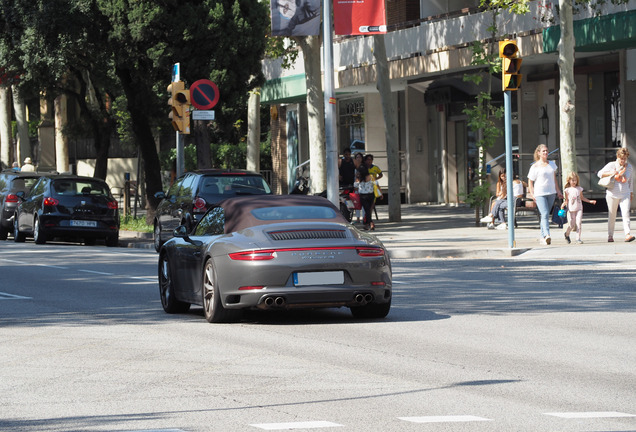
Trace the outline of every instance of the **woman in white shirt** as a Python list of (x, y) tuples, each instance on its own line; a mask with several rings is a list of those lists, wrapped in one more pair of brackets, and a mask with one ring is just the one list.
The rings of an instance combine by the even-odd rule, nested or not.
[(556, 197), (564, 198), (559, 188), (556, 176), (557, 168), (556, 164), (552, 161), (548, 161), (548, 149), (545, 144), (541, 144), (535, 149), (534, 156), (534, 162), (530, 169), (528, 176), (528, 187), (529, 195), (535, 202), (540, 214), (540, 218), (541, 244), (547, 245), (551, 245), (550, 229), (549, 225), (550, 221), (550, 213)]
[(616, 153), (617, 160), (610, 162), (597, 173), (599, 178), (610, 176), (614, 176), (615, 180), (612, 181), (612, 185), (606, 190), (606, 199), (608, 210), (608, 242), (614, 242), (613, 236), (618, 207), (620, 206), (626, 243), (634, 240), (635, 238), (630, 231), (630, 208), (633, 197), (633, 166), (627, 162), (629, 151), (625, 148), (619, 148)]

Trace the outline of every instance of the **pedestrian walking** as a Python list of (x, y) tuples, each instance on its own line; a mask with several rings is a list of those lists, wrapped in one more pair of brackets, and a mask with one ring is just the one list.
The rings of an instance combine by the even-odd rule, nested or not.
[(556, 176), (557, 168), (556, 164), (552, 161), (548, 161), (548, 147), (544, 144), (539, 144), (535, 150), (534, 155), (535, 162), (532, 165), (528, 174), (528, 184), (529, 194), (536, 204), (540, 214), (540, 222), (541, 244), (546, 245), (551, 245), (550, 226), (550, 215), (556, 196), (564, 198), (559, 188)]
[(596, 204), (596, 200), (590, 200), (583, 196), (583, 188), (579, 184), (579, 177), (576, 172), (572, 172), (567, 176), (566, 187), (564, 190), (564, 201), (561, 207), (563, 209), (567, 208), (567, 217), (568, 223), (565, 228), (564, 236), (567, 243), (571, 244), (570, 233), (574, 230), (576, 233), (576, 243), (579, 244), (583, 243), (581, 239), (583, 208), (582, 202), (587, 202), (594, 205)]
[(374, 202), (375, 201), (374, 188), (375, 181), (369, 171), (367, 167), (363, 165), (358, 170), (359, 176), (356, 183), (356, 187), (360, 196), (361, 203), (364, 210), (364, 230), (374, 230), (375, 226), (372, 220), (371, 213)]
[(614, 179), (606, 191), (606, 199), (608, 210), (608, 242), (613, 242), (615, 223), (618, 208), (620, 207), (625, 237), (625, 242), (632, 242), (635, 238), (630, 231), (630, 208), (633, 197), (633, 166), (627, 162), (629, 155), (627, 148), (619, 148), (616, 153), (616, 161), (608, 162), (598, 173), (598, 178), (609, 177), (613, 177)]

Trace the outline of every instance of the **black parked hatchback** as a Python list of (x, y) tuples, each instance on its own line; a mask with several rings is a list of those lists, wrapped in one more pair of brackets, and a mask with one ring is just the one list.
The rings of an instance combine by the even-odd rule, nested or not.
[(42, 176), (28, 194), (18, 193), (21, 201), (16, 212), (14, 224), (14, 241), (23, 242), (27, 236), (32, 236), (38, 245), (56, 237), (71, 238), (82, 238), (86, 244), (94, 244), (97, 238), (104, 238), (107, 246), (117, 246), (119, 238), (119, 221), (118, 204), (111, 194), (108, 184), (101, 179), (68, 175)]
[(186, 226), (188, 232), (213, 205), (227, 198), (245, 195), (261, 195), (272, 194), (271, 189), (264, 177), (260, 173), (244, 170), (222, 169), (208, 169), (185, 173), (176, 180), (166, 193), (158, 192), (155, 196), (162, 199), (157, 208), (154, 223), (154, 247), (158, 252), (162, 245), (173, 236), (174, 229), (181, 225)]
[(18, 172), (11, 170), (5, 170), (0, 173), (0, 240), (6, 240), (9, 233), (13, 231), (15, 212), (19, 202), (17, 192), (22, 192), (26, 193), (30, 191), (33, 186), (43, 174), (39, 174), (35, 172)]

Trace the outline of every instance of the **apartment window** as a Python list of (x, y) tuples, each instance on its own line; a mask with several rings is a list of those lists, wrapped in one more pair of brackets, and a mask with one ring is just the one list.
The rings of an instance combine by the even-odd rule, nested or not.
[(358, 150), (364, 152), (365, 148), (364, 100), (364, 98), (355, 98), (353, 99), (340, 100), (338, 109), (339, 115), (339, 152), (346, 148), (352, 148), (352, 151)]

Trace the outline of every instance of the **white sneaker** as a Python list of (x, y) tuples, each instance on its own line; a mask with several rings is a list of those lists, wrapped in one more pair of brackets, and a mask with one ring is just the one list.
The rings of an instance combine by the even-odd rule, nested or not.
[(506, 223), (502, 223), (496, 226), (497, 231), (498, 230), (506, 230), (507, 228), (507, 227)]
[(479, 220), (481, 221), (479, 222), (486, 223), (492, 222), (493, 218), (493, 216), (492, 215), (488, 215), (483, 217)]
[(545, 238), (543, 238), (539, 240), (539, 243), (542, 245), (548, 245), (548, 244)]
[(492, 223), (488, 223), (487, 228), (490, 230), (495, 229), (495, 227), (493, 223), (491, 222)]

